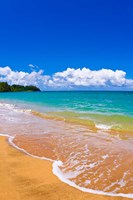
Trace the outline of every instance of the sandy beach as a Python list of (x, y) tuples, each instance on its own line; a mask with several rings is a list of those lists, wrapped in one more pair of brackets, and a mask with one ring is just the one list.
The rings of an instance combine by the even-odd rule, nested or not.
[(128, 198), (116, 197), (111, 197), (99, 195), (95, 195), (87, 193), (82, 192), (61, 182), (56, 176), (52, 174), (52, 164), (50, 161), (40, 160), (29, 156), (22, 152), (21, 152), (9, 145), (6, 137), (0, 137), (0, 200), (57, 200), (76, 200), (74, 199), (80, 200), (87, 199), (96, 200), (94, 199), (103, 200), (122, 200)]

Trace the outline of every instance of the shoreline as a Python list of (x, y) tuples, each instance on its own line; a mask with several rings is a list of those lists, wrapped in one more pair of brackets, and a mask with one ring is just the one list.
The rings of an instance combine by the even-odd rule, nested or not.
[(75, 200), (91, 199), (96, 200), (94, 199), (105, 200), (117, 200), (130, 199), (123, 197), (116, 197), (106, 196), (88, 193), (83, 192), (60, 181), (52, 172), (52, 162), (47, 160), (43, 160), (32, 157), (8, 144), (7, 139), (8, 135), (3, 135), (3, 137), (1, 133), (0, 140), (0, 152), (1, 156), (0, 163), (0, 176), (1, 180), (0, 195), (0, 199), (3, 200), (9, 199), (12, 200), (43, 200), (41, 199), (54, 200), (58, 199), (65, 200)]

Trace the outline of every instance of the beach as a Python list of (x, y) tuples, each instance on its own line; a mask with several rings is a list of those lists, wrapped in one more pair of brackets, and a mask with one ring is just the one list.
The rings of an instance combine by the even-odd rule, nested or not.
[(76, 200), (74, 199), (81, 200), (87, 199), (94, 200), (125, 200), (129, 198), (113, 197), (98, 195), (82, 192), (61, 182), (52, 172), (52, 163), (49, 161), (37, 159), (29, 156), (24, 153), (19, 151), (11, 146), (7, 141), (7, 137), (1, 136), (0, 139), (0, 177), (1, 181), (0, 188), (0, 200), (40, 200), (44, 199), (51, 200)]
[[(0, 199), (56, 199), (124, 199), (133, 198), (133, 140), (132, 127), (133, 121), (131, 104), (132, 98), (132, 93), (120, 93), (116, 95), (115, 93), (96, 93), (84, 92), (74, 93), (63, 92), (59, 93), (28, 93), (2, 94), (0, 97), (0, 147), (1, 157), (0, 164), (1, 194)], [(123, 107), (123, 101), (130, 102)], [(106, 109), (111, 103), (110, 110)], [(100, 99), (95, 100), (98, 95)]]

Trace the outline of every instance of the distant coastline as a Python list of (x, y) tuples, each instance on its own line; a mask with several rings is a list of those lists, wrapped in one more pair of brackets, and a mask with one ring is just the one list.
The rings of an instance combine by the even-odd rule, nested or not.
[(28, 86), (24, 86), (15, 84), (10, 86), (7, 82), (0, 82), (0, 92), (20, 92), (27, 91), (25, 92), (36, 91), (40, 91), (40, 89), (35, 86), (32, 85)]

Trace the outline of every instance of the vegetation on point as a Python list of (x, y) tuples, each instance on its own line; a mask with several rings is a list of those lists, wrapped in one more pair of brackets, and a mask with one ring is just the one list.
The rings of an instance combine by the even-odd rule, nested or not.
[(11, 86), (6, 82), (0, 82), (0, 92), (14, 92), (29, 91), (40, 91), (40, 89), (35, 86), (34, 86), (30, 85), (32, 86), (27, 86), (17, 85), (15, 84)]

